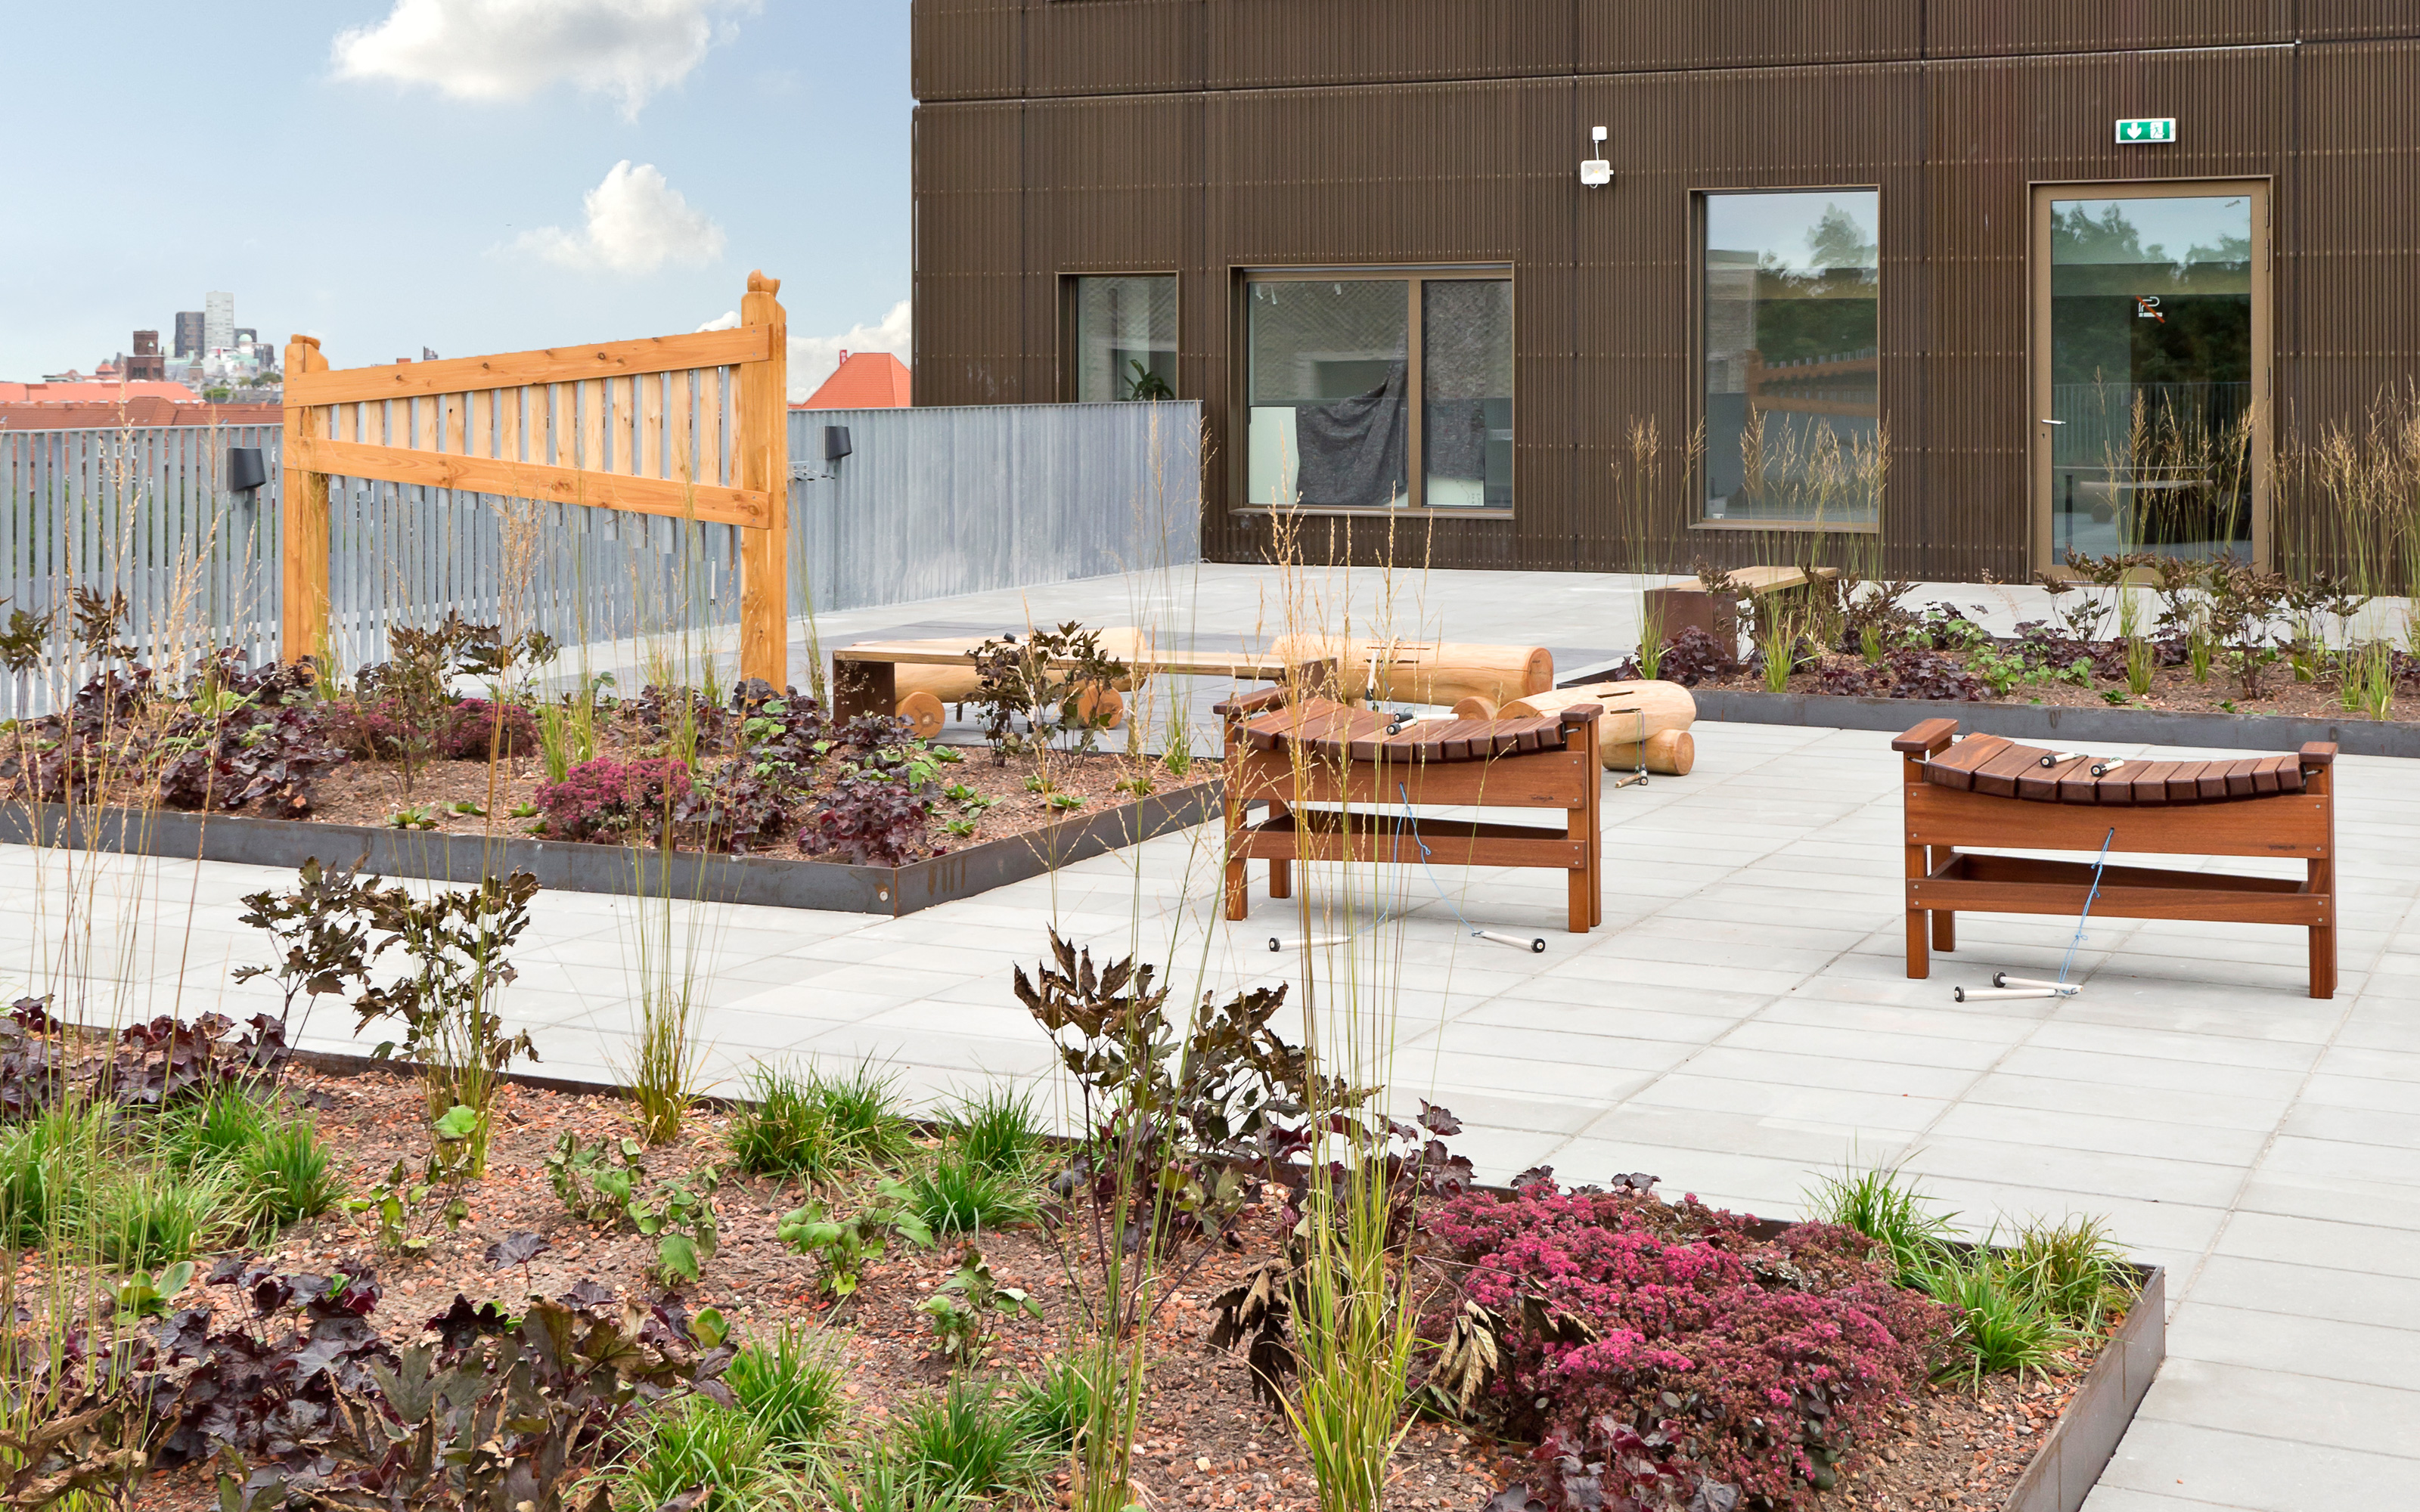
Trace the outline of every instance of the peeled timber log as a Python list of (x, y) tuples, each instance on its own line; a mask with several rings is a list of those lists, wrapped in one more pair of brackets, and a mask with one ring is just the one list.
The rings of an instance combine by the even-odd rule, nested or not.
[[(895, 713), (911, 722), (920, 737), (928, 738), (939, 731), (945, 717), (943, 706), (976, 702), (981, 698), (980, 679), (974, 667), (941, 664), (899, 663), (894, 665)], [(1121, 728), (1125, 717), (1125, 700), (1113, 689), (1089, 689), (1078, 695), (1078, 709), (1086, 715), (1107, 714), (1106, 729)]]
[(1292, 635), (1280, 638), (1272, 651), (1282, 660), (1297, 663), (1320, 659), (1337, 660), (1340, 690), (1351, 699), (1360, 697), (1374, 673), (1379, 697), (1415, 703), (1450, 706), (1471, 697), (1501, 702), (1527, 695), (1553, 691), (1553, 657), (1544, 647)]
[[(1595, 702), (1606, 710), (1597, 722), (1604, 764), (1608, 769), (1637, 769), (1637, 747), (1644, 737), (1649, 747), (1649, 770), (1658, 772), (1656, 737), (1672, 732), (1685, 735), (1696, 717), (1695, 698), (1682, 686), (1660, 680), (1606, 683), (1532, 693), (1503, 703), (1500, 717), (1550, 714), (1579, 703)], [(1665, 758), (1679, 763), (1678, 769), (1666, 775), (1684, 775), (1694, 760), (1694, 739), (1689, 739), (1684, 759), (1673, 753), (1679, 748), (1668, 742)]]
[[(1693, 733), (1686, 730), (1666, 730), (1651, 735), (1645, 745), (1644, 767), (1649, 773), (1669, 776), (1687, 776), (1694, 765), (1695, 749)], [(1613, 771), (1637, 771), (1640, 765), (1638, 745), (1601, 745), (1604, 768)]]

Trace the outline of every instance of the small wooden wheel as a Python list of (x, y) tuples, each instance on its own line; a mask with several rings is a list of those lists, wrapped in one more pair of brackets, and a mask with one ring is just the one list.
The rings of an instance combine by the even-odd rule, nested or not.
[(1105, 687), (1092, 687), (1079, 691), (1077, 702), (1078, 712), (1087, 722), (1098, 722), (1102, 727), (1114, 730), (1122, 727), (1125, 717), (1125, 700), (1115, 689)]
[(1458, 719), (1483, 720), (1493, 719), (1498, 717), (1498, 705), (1494, 701), (1480, 695), (1471, 695), (1462, 699), (1452, 706), (1451, 714)]
[(896, 707), (896, 715), (909, 723), (912, 733), (917, 738), (930, 740), (939, 734), (946, 722), (946, 708), (940, 699), (931, 692), (919, 690), (908, 694), (900, 700)]

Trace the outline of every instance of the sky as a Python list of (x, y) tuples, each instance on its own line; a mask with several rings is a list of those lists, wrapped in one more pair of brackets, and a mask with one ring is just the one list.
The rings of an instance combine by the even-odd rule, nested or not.
[(839, 349), (908, 351), (911, 211), (908, 0), (262, 0), (221, 6), (165, 0), (27, 4), (10, 7), (8, 204), (0, 212), (0, 379), (25, 380), (128, 351), (133, 329), (157, 329), (169, 350), (177, 310), (201, 310), (206, 290), (232, 291), (237, 323), (273, 342), (311, 333), (336, 368), (422, 355), (462, 356), (691, 331), (736, 311), (752, 269), (780, 278), (792, 340), (789, 382), (798, 397), (831, 370)]

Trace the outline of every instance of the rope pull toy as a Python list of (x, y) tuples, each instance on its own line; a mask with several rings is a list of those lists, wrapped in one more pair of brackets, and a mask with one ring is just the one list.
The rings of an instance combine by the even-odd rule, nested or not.
[(2016, 977), (1995, 971), (1991, 989), (1953, 988), (1953, 1000), (1961, 1003), (1978, 1000), (2026, 998), (2072, 998), (2081, 993), (2081, 984), (2071, 984), (2068, 980), (2076, 950), (2089, 938), (2085, 930), (2099, 891), (2115, 834), (2114, 825), (2108, 830), (2094, 867), (2092, 881), (2076, 928), (2063, 960), (2057, 980), (2052, 980)]

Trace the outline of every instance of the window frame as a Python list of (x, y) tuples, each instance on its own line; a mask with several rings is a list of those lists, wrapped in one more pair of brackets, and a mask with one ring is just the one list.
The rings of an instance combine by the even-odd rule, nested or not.
[(1177, 381), (1171, 385), (1179, 400), (1185, 397), (1185, 283), (1181, 270), (1169, 268), (1086, 268), (1062, 270), (1058, 278), (1057, 345), (1053, 390), (1061, 403), (1115, 401), (1078, 401), (1077, 397), (1077, 290), (1080, 280), (1098, 278), (1167, 278), (1175, 285)]
[[(1880, 183), (1839, 183), (1821, 184), (1714, 185), (1690, 188), (1689, 241), (1689, 363), (1688, 434), (1703, 439), (1710, 431), (1710, 409), (1707, 393), (1706, 300), (1709, 204), (1713, 197), (1763, 194), (1869, 193), (1875, 199), (1877, 270), (1875, 317), (1877, 409), (1883, 409), (1883, 369), (1887, 353), (1883, 285), (1885, 211), (1884, 187)], [(1705, 513), (1711, 475), (1702, 454), (1692, 466), (1686, 530), (1709, 532), (1798, 532), (1830, 534), (1881, 535), (1882, 504), (1877, 501), (1876, 519), (1869, 524), (1807, 520), (1736, 520), (1709, 518)]]
[[(1311, 515), (1395, 518), (1407, 517), (1502, 521), (1515, 517), (1521, 502), (1519, 279), (1514, 264), (1493, 262), (1467, 264), (1435, 263), (1292, 266), (1236, 266), (1231, 269), (1229, 415), (1239, 418), (1229, 437), (1230, 474), (1231, 515), (1266, 516), (1284, 511)], [(1249, 494), (1250, 353), (1249, 286), (1257, 282), (1315, 282), (1347, 280), (1406, 284), (1408, 407), (1406, 451), (1413, 502), (1401, 506), (1292, 503), (1279, 506), (1253, 500)], [(1427, 505), (1423, 285), (1429, 282), (1505, 281), (1510, 286), (1512, 355), (1512, 503), (1505, 505), (1434, 506)]]

